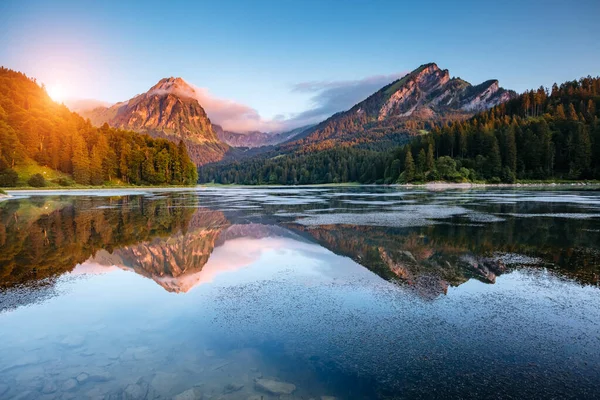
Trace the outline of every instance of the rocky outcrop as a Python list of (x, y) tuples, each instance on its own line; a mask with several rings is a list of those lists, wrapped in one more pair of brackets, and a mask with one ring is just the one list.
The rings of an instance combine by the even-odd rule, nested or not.
[(194, 89), (181, 78), (163, 78), (147, 92), (134, 97), (127, 101), (118, 103), (110, 107), (101, 107), (88, 111), (80, 112), (83, 116), (89, 118), (94, 125), (98, 126), (107, 123), (111, 126), (149, 134), (150, 136), (163, 138), (176, 142), (181, 140), (185, 143), (191, 158), (197, 165), (201, 165), (220, 160), (228, 150), (228, 146), (217, 138), (212, 124), (205, 111), (199, 103)]
[(421, 66), (405, 76), (387, 85), (347, 111), (336, 114), (309, 131), (302, 144), (314, 142), (322, 143), (328, 141), (332, 143), (348, 142), (354, 145), (362, 142), (379, 141), (385, 136), (403, 134), (415, 134), (421, 129), (426, 129), (437, 123), (468, 118), (480, 111), (488, 109), (516, 97), (516, 93), (500, 87), (497, 80), (490, 80), (475, 86), (459, 78), (451, 78), (448, 70), (439, 68), (434, 62)]
[[(435, 99), (427, 99), (428, 94), (444, 87), (450, 80), (449, 74), (447, 70), (441, 70), (434, 64), (430, 64), (420, 69), (415, 71), (397, 84), (398, 88), (380, 108), (377, 119), (381, 121), (391, 116), (397, 115), (403, 117), (411, 116), (419, 106), (439, 104), (439, 100)], [(451, 90), (447, 90), (444, 94), (450, 94)]]

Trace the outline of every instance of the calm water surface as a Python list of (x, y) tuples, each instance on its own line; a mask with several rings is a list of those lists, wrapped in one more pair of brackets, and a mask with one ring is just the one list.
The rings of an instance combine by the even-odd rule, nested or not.
[(0, 203), (0, 399), (30, 399), (306, 399), (333, 396), (339, 399), (450, 398), (600, 398), (600, 191), (479, 190), (431, 192), (407, 189), (350, 187), (346, 188), (281, 188), (120, 191), (21, 194)]

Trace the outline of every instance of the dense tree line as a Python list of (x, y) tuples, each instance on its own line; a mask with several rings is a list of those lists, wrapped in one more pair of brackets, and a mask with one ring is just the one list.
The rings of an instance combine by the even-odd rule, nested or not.
[(432, 129), (429, 133), (414, 137), (409, 143), (392, 150), (373, 147), (364, 150), (359, 143), (340, 145), (329, 144), (305, 146), (300, 150), (279, 154), (270, 153), (239, 162), (217, 164), (201, 168), (199, 176), (200, 182), (251, 184), (310, 184), (351, 182), (370, 183), (396, 183), (438, 180), (465, 181), (513, 182), (518, 179), (600, 179), (600, 78), (588, 77), (547, 88), (527, 92), (508, 102), (481, 113), (465, 121), (448, 122)]
[[(89, 122), (50, 99), (43, 88), (24, 74), (0, 67), (0, 186), (14, 186), (18, 184), (18, 176), (14, 168), (33, 162), (70, 175), (75, 183), (86, 185), (99, 185), (114, 180), (134, 185), (151, 184), (194, 184), (197, 179), (197, 171), (190, 159), (183, 143), (176, 144), (164, 139), (154, 139), (146, 135), (111, 128), (106, 124), (100, 128), (93, 127)], [(60, 184), (70, 184), (69, 180), (61, 179)]]
[(394, 152), (386, 167), (385, 182), (405, 182), (444, 179), (449, 180), (479, 180), (513, 182), (517, 179), (600, 179), (600, 78), (587, 77), (560, 85), (554, 85), (550, 91), (544, 88), (524, 93), (517, 98), (481, 113), (467, 121), (457, 122), (432, 130), (429, 135), (422, 136)]
[(199, 171), (199, 183), (213, 182), (224, 184), (247, 184), (251, 185), (262, 184), (314, 184), (351, 182), (372, 183), (383, 174), (385, 166), (385, 154), (351, 147), (337, 147), (317, 152), (305, 151), (271, 157), (257, 157), (241, 162), (235, 162), (224, 165), (212, 165), (201, 167)]

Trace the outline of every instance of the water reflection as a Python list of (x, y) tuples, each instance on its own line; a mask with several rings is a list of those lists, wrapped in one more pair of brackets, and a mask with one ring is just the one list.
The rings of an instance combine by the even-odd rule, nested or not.
[(466, 192), (436, 193), (356, 189), (273, 189), (156, 193), (114, 196), (40, 196), (0, 202), (0, 383), (0, 398), (26, 393), (29, 398), (169, 398), (182, 393), (189, 398), (290, 398), (281, 383), (293, 384), (295, 399), (334, 395), (340, 398), (425, 398), (442, 391), (450, 397), (584, 397), (597, 387), (600, 359), (599, 342), (600, 203), (593, 193)]

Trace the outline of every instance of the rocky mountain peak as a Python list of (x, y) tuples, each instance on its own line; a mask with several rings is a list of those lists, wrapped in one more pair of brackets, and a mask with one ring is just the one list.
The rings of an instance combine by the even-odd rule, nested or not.
[(145, 93), (138, 95), (127, 101), (116, 104), (109, 108), (98, 108), (82, 114), (91, 119), (94, 124), (99, 126), (106, 122), (111, 126), (149, 134), (150, 136), (164, 138), (177, 143), (181, 140), (185, 142), (190, 157), (197, 165), (201, 165), (220, 160), (228, 149), (227, 145), (220, 141), (213, 130), (212, 124), (203, 108), (198, 102), (195, 89), (181, 78), (170, 77), (162, 79)]
[(185, 97), (192, 98), (196, 99), (196, 92), (194, 88), (184, 80), (179, 77), (170, 77), (168, 78), (163, 78), (156, 84), (146, 93), (149, 95), (156, 95), (173, 94), (180, 97)]
[(414, 134), (421, 130), (426, 130), (437, 123), (468, 118), (478, 112), (491, 108), (516, 96), (515, 92), (501, 88), (497, 80), (490, 80), (474, 86), (462, 79), (451, 76), (447, 69), (441, 69), (435, 62), (422, 65), (403, 77), (387, 85), (347, 111), (336, 114), (319, 124), (304, 136), (303, 143), (327, 141), (328, 145), (333, 143), (348, 142), (353, 144), (379, 140), (383, 135), (395, 140), (401, 135)]

